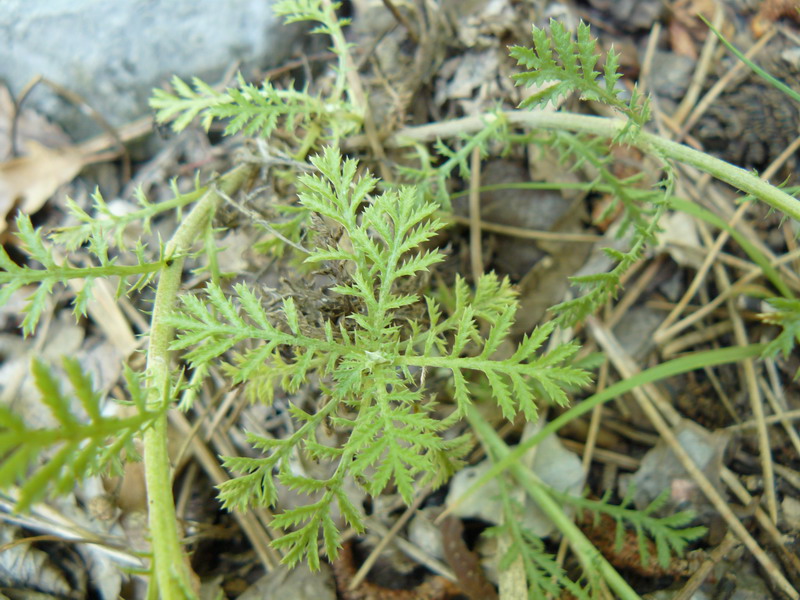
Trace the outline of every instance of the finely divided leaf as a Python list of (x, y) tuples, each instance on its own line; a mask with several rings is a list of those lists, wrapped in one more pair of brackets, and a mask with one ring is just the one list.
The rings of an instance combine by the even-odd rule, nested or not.
[[(0, 453), (5, 457), (0, 469), (0, 489), (16, 483), (21, 485), (17, 509), (22, 511), (38, 500), (47, 496), (63, 495), (73, 489), (75, 483), (88, 476), (108, 471), (119, 459), (119, 454), (123, 447), (129, 456), (133, 454), (133, 437), (146, 428), (159, 415), (147, 411), (136, 400), (137, 391), (132, 391), (133, 402), (141, 409), (136, 415), (125, 417), (104, 417), (101, 408), (102, 395), (93, 388), (90, 377), (83, 372), (76, 359), (64, 358), (64, 368), (78, 400), (64, 393), (54, 372), (40, 360), (34, 360), (32, 366), (34, 381), (42, 397), (42, 401), (58, 425), (50, 429), (33, 429), (5, 409), (0, 409)], [(77, 409), (78, 405), (86, 413), (86, 417)], [(129, 385), (136, 378), (128, 377)], [(46, 462), (40, 459), (47, 454)]]

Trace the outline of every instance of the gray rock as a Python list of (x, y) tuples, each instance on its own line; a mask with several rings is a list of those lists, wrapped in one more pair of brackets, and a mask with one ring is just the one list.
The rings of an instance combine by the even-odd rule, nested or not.
[[(633, 475), (619, 478), (620, 495), (625, 496), (629, 485), (635, 485), (634, 502), (637, 508), (642, 510), (666, 490), (670, 492), (666, 503), (656, 515), (669, 514), (677, 510), (690, 510), (703, 519), (715, 515), (717, 511), (707, 500), (666, 442), (660, 440), (643, 458), (639, 469)], [(722, 489), (720, 475), (725, 449), (730, 439), (730, 433), (722, 430), (711, 433), (690, 420), (682, 420), (675, 428), (675, 435), (680, 445), (689, 455), (697, 466), (718, 490)]]
[(665, 10), (663, 3), (658, 0), (589, 0), (590, 5), (600, 11), (608, 11), (615, 24), (625, 31), (632, 31), (649, 29)]
[[(578, 455), (564, 447), (560, 439), (554, 434), (550, 434), (523, 458), (522, 462), (545, 484), (556, 490), (579, 496), (587, 479)], [(488, 523), (499, 524), (503, 521), (503, 508), (499, 486), (496, 480), (491, 480), (484, 485), (480, 492), (469, 497), (454, 507), (453, 513), (458, 517), (480, 519)], [(471, 486), (494, 465), (489, 458), (475, 465), (462, 468), (450, 481), (446, 505), (451, 508)], [(537, 537), (546, 537), (556, 532), (556, 527), (553, 523), (531, 499), (526, 499), (520, 519), (524, 528)], [(526, 432), (533, 436), (543, 425), (541, 421), (533, 426), (530, 422), (526, 427)], [(565, 508), (569, 513), (569, 506)]]
[(314, 572), (310, 571), (307, 564), (302, 564), (290, 570), (284, 564), (262, 577), (243, 593), (239, 596), (239, 600), (275, 600), (289, 598), (296, 600), (335, 600), (336, 594), (333, 573), (330, 566), (323, 563), (318, 571)]
[[(0, 77), (16, 96), (34, 76), (41, 75), (79, 94), (114, 125), (119, 125), (147, 113), (152, 88), (166, 83), (174, 73), (185, 78), (197, 75), (214, 84), (224, 71), (239, 61), (244, 75), (252, 68), (273, 66), (288, 57), (292, 42), (302, 30), (287, 26), (271, 12), (272, 0), (120, 0), (3, 0), (0, 5)], [(26, 103), (63, 125), (78, 140), (100, 131), (91, 120), (40, 84)]]
[(651, 89), (660, 97), (665, 97), (677, 101), (683, 98), (686, 92), (696, 65), (695, 59), (670, 52), (661, 51), (657, 50), (654, 55), (651, 70)]

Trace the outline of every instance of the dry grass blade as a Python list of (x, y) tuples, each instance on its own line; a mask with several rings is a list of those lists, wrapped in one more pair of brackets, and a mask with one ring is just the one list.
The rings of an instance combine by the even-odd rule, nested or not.
[(648, 39), (640, 73), (640, 89), (642, 94), (646, 96), (648, 87), (650, 83), (653, 60), (658, 43), (661, 35), (662, 27), (660, 22), (656, 22), (651, 29)]
[[(457, 578), (451, 569), (445, 564), (439, 560), (432, 557), (415, 545), (401, 537), (396, 537), (394, 541), (402, 552), (411, 558), (417, 561), (434, 573), (454, 583)], [(368, 519), (369, 528), (381, 537), (386, 537), (389, 533), (388, 529), (375, 519)]]
[[(653, 337), (657, 344), (664, 344), (664, 350), (670, 346), (664, 343), (673, 338), (682, 331), (714, 312), (731, 297), (741, 293), (746, 286), (763, 275), (761, 269), (756, 267), (742, 277), (728, 289), (723, 291), (712, 300), (708, 301), (685, 317), (666, 328), (657, 330)], [(793, 260), (796, 256), (800, 256), (800, 251), (784, 256), (770, 263), (775, 267)], [(689, 300), (682, 304), (683, 310), (689, 305)], [(685, 296), (680, 300), (683, 302)]]
[(477, 281), (484, 272), (482, 253), (481, 234), (480, 195), (480, 153), (481, 155), (480, 147), (476, 146), (473, 150), (471, 156), (471, 163), (472, 177), (470, 183), (469, 205), (470, 235), (470, 259), (473, 281)]
[[(775, 563), (747, 530), (724, 499), (680, 444), (672, 430), (670, 424), (675, 425), (681, 418), (668, 401), (651, 384), (634, 389), (631, 393), (635, 396), (641, 407), (661, 437), (667, 444), (694, 481), (731, 529), (744, 544), (762, 566), (776, 585), (792, 599), (800, 599), (800, 594), (786, 578)], [(640, 371), (634, 360), (627, 355), (610, 331), (595, 318), (589, 318), (587, 322), (591, 333), (622, 377), (629, 378)]]
[[(757, 427), (759, 446), (759, 453), (764, 481), (765, 492), (769, 513), (773, 522), (777, 523), (778, 513), (773, 464), (768, 430), (764, 418), (764, 413), (762, 400), (756, 377), (755, 367), (752, 359), (745, 359), (742, 364), (745, 377), (750, 405)], [(746, 346), (748, 342), (743, 320), (733, 299), (729, 297), (727, 303), (728, 311), (731, 316), (736, 342), (741, 346)], [(717, 283), (723, 291), (731, 287), (726, 272), (720, 263), (714, 265)]]
[(120, 539), (119, 544), (115, 544), (113, 539), (106, 539), (91, 531), (85, 529), (58, 511), (43, 503), (36, 504), (27, 515), (17, 514), (14, 508), (17, 500), (17, 490), (12, 489), (0, 495), (0, 520), (9, 523), (14, 523), (31, 530), (45, 532), (62, 540), (85, 541), (96, 545), (104, 553), (119, 564), (130, 569), (141, 569), (145, 567), (145, 563), (140, 556), (124, 549), (130, 544), (127, 540)]
[(419, 507), (432, 490), (431, 486), (425, 486), (417, 495), (414, 501), (397, 520), (386, 534), (381, 537), (381, 541), (378, 543), (353, 577), (348, 587), (351, 590), (356, 589), (366, 577), (370, 570), (377, 560), (381, 553), (392, 540), (396, 537), (399, 532), (416, 512)]
[(758, 505), (757, 500), (750, 495), (733, 472), (728, 469), (723, 467), (721, 473), (721, 477), (726, 486), (728, 487), (744, 506), (755, 506), (754, 515), (758, 523), (769, 538), (773, 546), (778, 549), (781, 553), (785, 562), (791, 565), (796, 575), (800, 575), (800, 557), (794, 552), (787, 547), (784, 535), (780, 532), (764, 510)]
[[(551, 231), (535, 230), (489, 222), (481, 220), (480, 226), (483, 231), (502, 234), (511, 237), (515, 237), (523, 239), (553, 241), (561, 242), (590, 243), (602, 241), (606, 238), (600, 235)], [(470, 225), (471, 222), (469, 218), (453, 214), (442, 215), (442, 218), (455, 223), (463, 225)]]
[[(278, 567), (281, 558), (270, 545), (271, 537), (269, 533), (259, 520), (254, 512), (244, 512), (236, 510), (233, 514), (245, 535), (251, 543), (265, 570), (270, 571)], [(209, 450), (206, 444), (196, 436), (192, 436), (191, 449), (194, 455), (212, 482), (216, 485), (228, 480), (228, 476), (220, 466), (216, 455)], [(184, 436), (190, 435), (192, 427), (183, 414), (177, 411), (170, 411), (170, 423)]]
[[(745, 70), (747, 67), (743, 62), (737, 62), (723, 77), (712, 86), (701, 100), (696, 104), (683, 125), (681, 138), (693, 127), (735, 77)], [(751, 59), (757, 55), (767, 44), (774, 35), (776, 31), (772, 30), (758, 41), (744, 56)]]
[[(662, 344), (676, 335), (680, 331), (712, 310), (725, 299), (729, 298), (733, 290), (730, 286), (726, 287), (713, 303), (708, 303), (699, 311), (677, 323), (674, 322), (684, 310), (699, 288), (708, 271), (719, 256), (724, 245), (730, 239), (730, 234), (726, 231), (722, 231), (710, 247), (705, 257), (702, 265), (697, 271), (694, 278), (679, 302), (665, 319), (654, 334), (654, 338), (658, 344)], [(769, 180), (777, 171), (800, 147), (800, 137), (798, 137), (778, 156), (762, 175), (762, 179)], [(728, 221), (729, 225), (734, 228), (738, 226), (750, 205), (750, 202), (743, 202)], [(761, 273), (754, 271), (748, 281)], [(749, 235), (749, 239), (757, 239), (757, 236)], [(787, 260), (784, 255), (779, 261)], [(744, 279), (738, 283), (743, 284)]]
[[(677, 304), (655, 332), (654, 337), (657, 343), (662, 344), (687, 325), (685, 318), (680, 329), (676, 326), (670, 328), (696, 294), (706, 277), (710, 268), (716, 264), (717, 257), (723, 246), (729, 240), (729, 234), (723, 230), (708, 250), (702, 265), (697, 271), (689, 286)], [(749, 202), (744, 202), (739, 207), (733, 217), (727, 223), (734, 228), (742, 218), (750, 204)], [(691, 316), (693, 321), (699, 319), (698, 311)], [(709, 305), (705, 305), (706, 310), (710, 310)]]
[[(695, 104), (699, 96), (705, 81), (711, 68), (714, 53), (718, 43), (717, 37), (709, 34), (706, 38), (701, 54), (688, 89), (678, 108), (672, 117), (675, 122), (679, 124), (683, 122)], [(713, 23), (717, 30), (721, 28), (725, 18), (724, 8), (722, 2), (716, 2), (714, 12)], [(684, 128), (688, 131), (689, 127)]]
[[(780, 415), (776, 415), (765, 417), (765, 423), (772, 424), (778, 423), (784, 420), (796, 420), (800, 419), (800, 409), (787, 411)], [(735, 431), (748, 429), (757, 427), (754, 420), (748, 420), (728, 427), (727, 430)]]
[[(797, 431), (792, 425), (786, 417), (785, 406), (785, 398), (782, 403), (767, 384), (763, 377), (759, 377), (760, 386), (772, 409), (776, 416), (780, 419), (780, 422), (787, 434), (798, 456), (800, 456), (800, 436)], [(766, 423), (766, 417), (762, 420)]]
[(383, 3), (392, 14), (397, 21), (406, 29), (408, 35), (412, 42), (416, 44), (419, 43), (419, 37), (416, 30), (404, 14), (397, 8), (392, 0), (383, 0)]
[(684, 586), (672, 600), (691, 600), (700, 587), (711, 573), (714, 567), (730, 553), (740, 543), (732, 533), (728, 532), (719, 546), (710, 552), (707, 558), (689, 579)]

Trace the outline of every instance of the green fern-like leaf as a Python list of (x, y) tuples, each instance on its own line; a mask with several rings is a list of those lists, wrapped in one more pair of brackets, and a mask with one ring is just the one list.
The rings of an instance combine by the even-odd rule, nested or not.
[[(535, 400), (540, 399), (566, 405), (567, 398), (564, 388), (579, 388), (589, 383), (589, 373), (568, 364), (578, 349), (577, 345), (565, 344), (549, 354), (538, 355), (537, 351), (553, 330), (554, 322), (544, 325), (525, 338), (510, 357), (504, 360), (493, 359), (492, 355), (501, 341), (505, 339), (517, 304), (511, 304), (492, 327), (488, 336), (477, 356), (459, 356), (469, 340), (475, 342), (470, 333), (476, 330), (476, 323), (471, 310), (465, 310), (462, 318), (455, 327), (455, 338), (451, 353), (445, 356), (429, 356), (407, 355), (402, 359), (405, 365), (426, 368), (449, 368), (453, 375), (455, 387), (454, 397), (462, 409), (471, 403), (472, 398), (467, 373), (472, 372), (483, 375), (487, 378), (492, 396), (498, 404), (506, 418), (511, 419), (521, 410), (529, 420), (536, 420), (538, 412)], [(438, 326), (437, 331), (443, 331), (444, 327)]]
[(706, 527), (687, 527), (695, 517), (692, 512), (684, 511), (661, 517), (652, 516), (668, 501), (669, 490), (665, 490), (643, 510), (638, 510), (632, 507), (634, 491), (632, 485), (620, 505), (608, 504), (608, 495), (600, 500), (577, 497), (554, 490), (549, 490), (551, 494), (563, 503), (588, 512), (598, 518), (601, 513), (611, 517), (617, 522), (616, 537), (617, 548), (621, 548), (626, 527), (633, 529), (637, 535), (641, 564), (647, 566), (651, 558), (648, 548), (649, 540), (655, 543), (657, 560), (662, 569), (667, 567), (673, 555), (682, 556), (689, 543), (703, 536), (706, 531)]
[(500, 559), (499, 570), (508, 569), (517, 559), (522, 561), (527, 581), (529, 598), (539, 598), (548, 596), (559, 597), (565, 589), (575, 597), (584, 600), (589, 600), (595, 597), (591, 592), (596, 576), (589, 575), (589, 584), (586, 589), (571, 579), (552, 554), (547, 551), (541, 538), (522, 526), (523, 519), (521, 518), (522, 506), (511, 498), (508, 483), (500, 479), (499, 483), (503, 505), (503, 519), (501, 524), (488, 529), (482, 534), (488, 537), (504, 538), (508, 548)]
[[(267, 311), (255, 293), (240, 283), (228, 297), (219, 285), (209, 283), (203, 296), (184, 295), (181, 310), (169, 318), (177, 333), (171, 348), (182, 351), (194, 370), (223, 360), (233, 382), (255, 386), (263, 401), (272, 402), (275, 387), (291, 395), (313, 378), (325, 389), (326, 401), (313, 413), (290, 404), (290, 412), (298, 426), (288, 438), (277, 440), (250, 435), (249, 442), (265, 454), (260, 458), (228, 458), (225, 465), (242, 475), (220, 486), (220, 498), (229, 509), (276, 502), (275, 472), (282, 483), (309, 496), (309, 504), (279, 513), (277, 524), (290, 530), (278, 543), (290, 565), (305, 556), (316, 566), (317, 535), (321, 532), (327, 553), (335, 555), (339, 536), (327, 513), (335, 503), (354, 527), (362, 526), (356, 510), (346, 506), (343, 488), (346, 475), (355, 479), (370, 495), (377, 495), (393, 483), (407, 503), (421, 483), (442, 484), (458, 467), (467, 449), (463, 438), (447, 441), (441, 435), (461, 413), (444, 422), (433, 416), (434, 404), (419, 384), (415, 371), (447, 368), (453, 373), (456, 400), (462, 408), (472, 400), (471, 380), (483, 377), (507, 418), (520, 412), (535, 419), (539, 399), (566, 403), (565, 389), (586, 385), (589, 374), (569, 364), (578, 347), (567, 344), (545, 355), (538, 352), (554, 328), (553, 323), (536, 330), (502, 360), (499, 353), (509, 337), (517, 304), (510, 284), (490, 273), (477, 282), (474, 292), (460, 277), (451, 292), (441, 294), (444, 309), (432, 298), (423, 298), (428, 312), (408, 308), (424, 303), (412, 280), (442, 260), (441, 252), (422, 248), (443, 225), (433, 216), (437, 206), (421, 197), (414, 188), (400, 187), (375, 195), (376, 180), (368, 174), (359, 176), (357, 161), (343, 159), (338, 151), (330, 148), (310, 160), (318, 173), (300, 176), (298, 194), (302, 208), (322, 216), (347, 234), (347, 243), (310, 247), (306, 263), (342, 262), (344, 277), (327, 292), (353, 298), (356, 310), (333, 323), (312, 327), (306, 322), (300, 298), (285, 298), (280, 309)], [(316, 480), (297, 470), (292, 458), (296, 452), (331, 462), (333, 476)], [(318, 442), (316, 432), (324, 422), (347, 434), (343, 445), (330, 448)]]
[[(0, 407), (0, 452), (4, 459), (0, 467), (0, 489), (5, 489), (16, 483), (21, 485), (17, 508), (21, 511), (48, 495), (60, 495), (71, 491), (76, 482), (90, 475), (102, 472), (117, 463), (122, 452), (131, 458), (136, 456), (132, 440), (150, 424), (156, 415), (145, 410), (141, 379), (128, 369), (125, 374), (134, 404), (140, 411), (133, 416), (122, 418), (104, 417), (101, 410), (101, 395), (93, 389), (90, 377), (83, 372), (77, 360), (65, 357), (63, 366), (84, 416), (76, 411), (77, 406), (71, 397), (64, 394), (53, 372), (41, 360), (35, 359), (32, 365), (32, 373), (43, 402), (58, 425), (51, 429), (29, 429), (22, 419), (4, 407)], [(47, 461), (40, 464), (40, 458), (46, 451), (51, 454)]]
[(160, 123), (170, 123), (174, 131), (183, 131), (195, 118), (200, 117), (202, 125), (207, 131), (215, 120), (227, 120), (225, 135), (231, 135), (240, 131), (248, 135), (267, 137), (279, 126), (286, 125), (290, 129), (297, 127), (310, 128), (312, 123), (318, 123), (323, 128), (329, 128), (339, 137), (358, 126), (359, 120), (353, 117), (351, 108), (345, 103), (331, 103), (322, 98), (313, 96), (306, 91), (293, 89), (281, 90), (266, 82), (260, 87), (247, 83), (240, 77), (238, 83), (239, 87), (232, 87), (223, 92), (218, 92), (198, 78), (193, 78), (191, 86), (176, 76), (172, 80), (173, 93), (158, 89), (154, 89), (150, 104), (157, 111), (156, 118)]
[(529, 71), (512, 76), (517, 83), (527, 85), (548, 86), (523, 101), (520, 108), (541, 106), (551, 102), (556, 104), (558, 100), (576, 92), (580, 93), (583, 99), (600, 101), (621, 111), (638, 127), (644, 126), (649, 117), (648, 102), (635, 92), (628, 103), (623, 100), (622, 93), (616, 85), (620, 75), (617, 71), (618, 65), (618, 56), (613, 50), (609, 51), (602, 73), (595, 68), (598, 58), (596, 42), (591, 35), (590, 27), (582, 22), (577, 26), (576, 41), (560, 22), (551, 19), (548, 32), (534, 26), (532, 32), (534, 47), (513, 46), (510, 55)]
[(318, 127), (322, 130), (329, 130), (335, 138), (354, 132), (360, 125), (360, 119), (347, 101), (334, 101), (312, 95), (307, 90), (279, 89), (267, 81), (258, 87), (239, 78), (238, 87), (231, 87), (223, 92), (218, 92), (198, 78), (192, 80), (192, 87), (176, 76), (172, 79), (173, 93), (155, 88), (149, 105), (157, 110), (156, 118), (159, 123), (171, 123), (174, 131), (183, 131), (195, 118), (200, 117), (202, 127), (207, 131), (215, 120), (227, 121), (225, 135), (231, 135), (240, 132), (250, 136), (269, 137), (280, 125), (291, 131), (298, 127), (305, 131)]
[(40, 229), (34, 229), (28, 215), (20, 214), (16, 221), (19, 246), (28, 258), (43, 265), (42, 269), (19, 265), (11, 259), (4, 249), (0, 247), (0, 304), (6, 303), (13, 293), (31, 284), (37, 288), (29, 295), (22, 327), (25, 336), (34, 333), (39, 320), (47, 305), (48, 298), (57, 284), (66, 284), (71, 280), (83, 279), (85, 291), (78, 293), (74, 305), (76, 315), (84, 315), (92, 282), (96, 278), (120, 277), (124, 279), (136, 275), (139, 279), (134, 287), (143, 285), (149, 278), (163, 267), (163, 262), (146, 262), (142, 253), (137, 253), (138, 265), (120, 265), (108, 256), (108, 246), (100, 234), (94, 233), (89, 241), (88, 249), (101, 265), (81, 268), (69, 266), (63, 259), (57, 259), (54, 251), (45, 241)]
[[(771, 312), (760, 314), (761, 319), (768, 323), (781, 326), (782, 330), (764, 349), (762, 356), (767, 357), (774, 357), (780, 354), (785, 358), (789, 357), (795, 347), (800, 341), (800, 300), (789, 298), (772, 298), (767, 301), (775, 310)], [(795, 380), (800, 376), (800, 368), (795, 374)]]
[(152, 219), (166, 212), (179, 211), (197, 200), (208, 191), (207, 187), (201, 186), (196, 179), (194, 191), (186, 193), (179, 192), (177, 181), (173, 180), (169, 184), (174, 197), (162, 202), (152, 203), (141, 188), (135, 190), (134, 195), (138, 209), (121, 214), (112, 209), (106, 202), (99, 190), (92, 195), (92, 214), (85, 211), (74, 201), (68, 198), (67, 205), (71, 216), (77, 220), (78, 224), (53, 229), (48, 238), (68, 251), (74, 251), (93, 239), (112, 240), (115, 247), (121, 250), (129, 250), (124, 238), (126, 230), (132, 224), (139, 226), (146, 235), (150, 233)]
[(329, 10), (327, 10), (322, 0), (281, 0), (273, 5), (272, 9), (275, 15), (284, 16), (286, 24), (307, 21), (317, 22), (317, 26), (311, 32), (315, 34), (323, 34), (331, 36), (339, 34), (342, 28), (350, 23), (349, 19), (336, 17), (336, 12), (341, 6), (341, 2), (331, 2)]
[(561, 161), (576, 166), (587, 165), (596, 176), (591, 186), (603, 190), (613, 199), (599, 220), (621, 207), (622, 212), (616, 232), (618, 237), (628, 234), (630, 239), (628, 249), (624, 251), (606, 248), (605, 252), (616, 264), (610, 271), (570, 278), (581, 291), (581, 295), (550, 308), (557, 316), (558, 324), (569, 326), (584, 319), (617, 294), (622, 276), (642, 257), (646, 249), (655, 239), (661, 217), (669, 210), (674, 184), (674, 174), (668, 163), (661, 163), (666, 177), (651, 188), (641, 188), (637, 177), (623, 179), (614, 175), (611, 150), (607, 143), (599, 139), (562, 132), (557, 132), (539, 140), (543, 144), (559, 151)]
[[(275, 15), (286, 17), (286, 22), (290, 23), (306, 21), (315, 21), (320, 22), (326, 20), (326, 16), (322, 0), (281, 0), (273, 5), (273, 11)], [(340, 6), (340, 2), (334, 2), (332, 8), (335, 11)]]

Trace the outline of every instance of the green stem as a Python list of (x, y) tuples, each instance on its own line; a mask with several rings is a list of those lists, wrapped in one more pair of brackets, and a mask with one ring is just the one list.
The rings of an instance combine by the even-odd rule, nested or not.
[[(602, 117), (555, 112), (533, 111), (510, 111), (494, 115), (473, 116), (445, 122), (401, 129), (386, 142), (390, 146), (407, 145), (416, 142), (428, 142), (440, 138), (448, 138), (481, 130), (491, 122), (490, 117), (498, 118), (505, 117), (511, 126), (520, 126), (532, 129), (548, 129), (590, 134), (608, 138), (615, 138), (630, 124), (626, 121)], [(625, 142), (647, 152), (652, 153), (690, 165), (710, 174), (716, 178), (760, 199), (793, 219), (800, 221), (800, 201), (750, 172), (704, 153), (645, 131), (633, 132), (625, 138)]]
[(4, 447), (14, 447), (15, 445), (28, 444), (32, 446), (45, 447), (61, 442), (74, 443), (79, 443), (87, 439), (92, 439), (112, 437), (122, 431), (138, 431), (145, 427), (150, 417), (147, 412), (123, 419), (107, 418), (84, 425), (80, 425), (66, 429), (62, 426), (57, 429), (43, 429), (3, 432), (3, 441)]
[[(148, 503), (149, 524), (153, 555), (153, 570), (160, 597), (168, 600), (194, 597), (191, 572), (181, 546), (171, 485), (170, 464), (167, 443), (167, 411), (171, 396), (170, 355), (168, 348), (173, 332), (166, 319), (174, 310), (175, 301), (180, 288), (184, 259), (193, 244), (202, 234), (207, 220), (222, 197), (213, 189), (209, 189), (183, 221), (164, 250), (165, 264), (160, 275), (153, 309), (146, 370), (149, 382), (147, 401), (148, 409), (162, 413), (144, 434), (144, 457)], [(219, 189), (228, 195), (234, 194), (253, 174), (255, 166), (242, 165), (220, 178)]]
[(34, 269), (26, 267), (13, 271), (0, 272), (0, 284), (11, 283), (9, 282), (28, 284), (47, 280), (65, 282), (72, 279), (108, 278), (116, 276), (124, 278), (134, 275), (142, 275), (158, 271), (165, 266), (161, 261), (154, 263), (144, 263), (136, 265), (118, 265), (114, 264), (99, 266), (78, 268), (66, 266), (61, 266), (49, 269)]
[(132, 223), (139, 222), (146, 222), (150, 219), (160, 214), (181, 208), (197, 200), (208, 191), (205, 186), (184, 194), (177, 194), (172, 198), (166, 201), (153, 204), (149, 204), (145, 207), (128, 214), (119, 216), (107, 217), (105, 221), (99, 221), (102, 223), (108, 222), (117, 229), (121, 229)]
[(725, 38), (710, 22), (705, 19), (702, 15), (698, 14), (698, 18), (704, 22), (709, 28), (726, 47), (731, 52), (741, 61), (746, 65), (756, 74), (769, 84), (796, 102), (800, 102), (800, 94), (795, 90), (773, 76), (756, 64)]
[[(616, 593), (618, 597), (624, 600), (641, 600), (637, 593), (632, 589), (592, 543), (575, 524), (558, 503), (548, 492), (545, 486), (535, 474), (518, 462), (515, 462), (508, 467), (513, 476), (567, 540), (581, 562), (585, 571), (590, 574), (598, 571), (603, 578)], [(485, 421), (473, 407), (467, 407), (467, 418), (491, 454), (502, 460), (510, 455), (510, 450), (489, 424)]]

